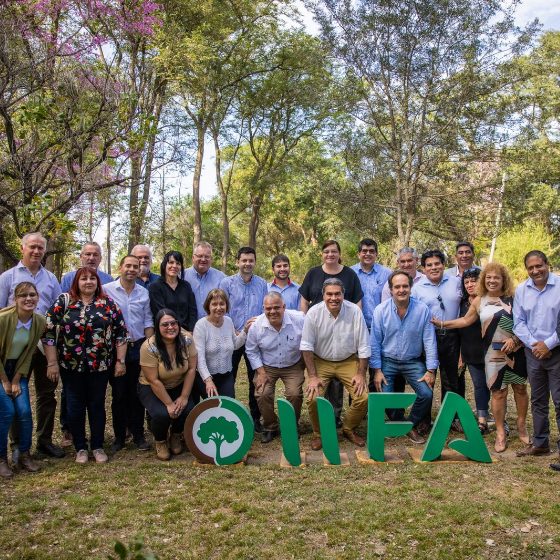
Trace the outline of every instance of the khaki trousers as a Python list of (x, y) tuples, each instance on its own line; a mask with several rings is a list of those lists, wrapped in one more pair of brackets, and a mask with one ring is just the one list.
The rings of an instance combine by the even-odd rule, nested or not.
[[(343, 420), (343, 431), (353, 431), (360, 423), (367, 411), (368, 399), (367, 390), (359, 396), (356, 396), (352, 382), (352, 378), (357, 374), (358, 360), (357, 355), (353, 355), (345, 360), (338, 362), (324, 360), (314, 355), (315, 365), (318, 377), (323, 383), (319, 396), (323, 396), (331, 380), (336, 379), (340, 380), (348, 392), (352, 400)], [(316, 400), (307, 399), (310, 418), (315, 436), (320, 434)]]
[(295, 410), (296, 420), (299, 421), (303, 400), (304, 366), (303, 359), (291, 366), (283, 368), (277, 368), (264, 365), (265, 372), (270, 381), (265, 384), (263, 388), (259, 390), (255, 389), (255, 395), (263, 420), (263, 428), (267, 431), (276, 431), (279, 427), (278, 418), (274, 410), (275, 387), (276, 383), (279, 379), (284, 383), (285, 389), (285, 398), (291, 403)]

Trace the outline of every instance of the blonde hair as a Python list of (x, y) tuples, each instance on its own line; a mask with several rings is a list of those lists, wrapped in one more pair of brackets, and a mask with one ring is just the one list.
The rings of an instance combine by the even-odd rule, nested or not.
[(513, 281), (509, 272), (505, 266), (496, 262), (491, 262), (484, 267), (479, 278), (477, 290), (477, 294), (481, 297), (487, 295), (488, 291), (485, 283), (487, 274), (492, 273), (499, 274), (502, 278), (502, 290), (504, 296), (513, 296), (514, 290), (514, 286)]

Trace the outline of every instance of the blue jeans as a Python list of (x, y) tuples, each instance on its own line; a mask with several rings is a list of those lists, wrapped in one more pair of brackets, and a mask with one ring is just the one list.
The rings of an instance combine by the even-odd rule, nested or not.
[[(29, 451), (31, 447), (33, 426), (32, 423), (32, 416), (27, 377), (22, 377), (20, 380), (21, 393), (15, 398), (7, 395), (2, 385), (0, 383), (0, 458), (7, 459), (7, 450), (8, 434), (14, 418), (17, 418), (19, 430), (19, 442), (18, 446), (20, 453)], [(16, 360), (7, 360), (5, 366), (5, 371), (8, 378), (11, 381), (15, 375)]]
[(487, 418), (488, 414), (490, 397), (490, 390), (488, 389), (485, 372), (484, 364), (467, 364), (471, 378), (473, 383), (475, 403), (477, 411), (477, 416), (481, 418)]
[(62, 370), (61, 377), (63, 385), (66, 391), (67, 405), (67, 416), (68, 424), (76, 451), (87, 449), (85, 425), (87, 412), (89, 422), (91, 439), (91, 449), (103, 448), (106, 419), (105, 399), (109, 376), (109, 372), (90, 371), (82, 372)]
[(384, 392), (394, 392), (394, 387), (395, 379), (398, 375), (402, 375), (406, 381), (416, 393), (417, 397), (411, 409), (408, 420), (412, 422), (413, 426), (417, 426), (430, 412), (433, 393), (431, 388), (423, 381), (419, 383), (419, 379), (425, 375), (426, 371), (425, 363), (419, 359), (414, 359), (403, 361), (385, 357), (382, 360), (382, 370), (388, 384), (382, 386)]

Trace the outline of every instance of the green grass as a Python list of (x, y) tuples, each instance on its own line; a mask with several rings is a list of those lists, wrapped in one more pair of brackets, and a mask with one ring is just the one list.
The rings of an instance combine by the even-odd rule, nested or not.
[[(401, 464), (371, 466), (357, 464), (350, 447), (344, 446), (353, 462), (350, 467), (324, 467), (315, 463), (304, 468), (282, 469), (278, 466), (280, 447), (277, 441), (265, 447), (256, 441), (246, 467), (198, 467), (191, 464), (192, 458), (187, 453), (168, 463), (159, 463), (154, 456), (127, 449), (106, 465), (76, 465), (70, 456), (62, 461), (48, 460), (39, 474), (19, 474), (11, 481), (0, 483), (0, 558), (58, 559), (108, 558), (117, 539), (127, 543), (136, 535), (143, 535), (146, 547), (163, 559), (301, 559), (420, 558), (439, 559), (490, 558), (556, 559), (560, 557), (560, 499), (558, 474), (547, 468), (552, 458), (517, 459), (509, 449), (505, 458), (491, 465), (473, 463), (443, 464), (417, 464), (409, 460)], [(400, 438), (387, 444), (404, 456), (407, 440)], [(309, 449), (309, 433), (302, 437), (302, 448)], [(521, 447), (512, 437), (512, 448)]]

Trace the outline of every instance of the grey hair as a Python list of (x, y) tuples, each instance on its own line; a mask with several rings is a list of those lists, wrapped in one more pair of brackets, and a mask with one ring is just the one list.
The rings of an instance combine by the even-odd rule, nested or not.
[(47, 239), (39, 232), (32, 232), (25, 234), (22, 238), (21, 242), (22, 246), (28, 245), (27, 244), (29, 240), (29, 239), (33, 237), (37, 237), (43, 240), (46, 249), (47, 243)]
[(271, 290), (265, 295), (264, 299), (275, 299), (284, 302), (282, 295), (279, 292)]
[(131, 252), (132, 256), (136, 248), (144, 248), (148, 250), (150, 254), (151, 257), (153, 258), (152, 250), (151, 249), (148, 245), (144, 244), (137, 244), (132, 248)]
[(322, 289), (322, 293), (324, 294), (327, 287), (330, 286), (339, 286), (341, 289), (343, 295), (345, 292), (345, 288), (343, 283), (340, 279), (336, 278), (328, 278), (323, 282)]
[(199, 241), (195, 243), (193, 248), (193, 252), (197, 250), (196, 249), (200, 247), (210, 249), (211, 252), (213, 249), (212, 245), (209, 242), (205, 241)]
[(414, 258), (418, 259), (419, 256), (416, 250), (416, 249), (409, 247), (402, 247), (397, 253), (397, 261), (402, 255), (411, 253)]
[(102, 249), (99, 243), (95, 241), (88, 241), (82, 246), (81, 253), (83, 253), (83, 252), (87, 246), (93, 246), (97, 248), (101, 256), (102, 254)]

